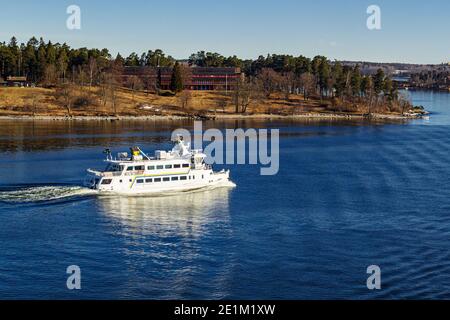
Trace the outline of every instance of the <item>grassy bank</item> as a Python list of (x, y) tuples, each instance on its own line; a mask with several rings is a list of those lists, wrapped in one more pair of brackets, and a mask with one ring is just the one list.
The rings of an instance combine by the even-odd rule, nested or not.
[[(56, 89), (36, 88), (0, 88), (0, 117), (12, 117), (59, 118), (78, 118), (92, 119), (105, 118), (126, 118), (130, 117), (151, 118), (174, 118), (189, 117), (222, 118), (241, 118), (245, 117), (262, 118), (276, 118), (283, 117), (306, 118), (328, 117), (337, 118), (351, 118), (366, 117), (368, 107), (351, 101), (347, 103), (325, 100), (315, 97), (305, 100), (302, 95), (292, 95), (288, 96), (274, 94), (269, 98), (260, 98), (250, 102), (245, 114), (235, 112), (233, 92), (199, 91), (163, 96), (141, 91), (135, 92), (124, 88), (116, 89), (114, 96), (114, 106), (110, 100), (105, 98), (101, 88), (76, 87), (73, 91), (70, 112), (66, 106), (64, 100)], [(401, 113), (383, 109), (382, 112), (373, 111), (375, 117), (398, 118), (405, 117)]]

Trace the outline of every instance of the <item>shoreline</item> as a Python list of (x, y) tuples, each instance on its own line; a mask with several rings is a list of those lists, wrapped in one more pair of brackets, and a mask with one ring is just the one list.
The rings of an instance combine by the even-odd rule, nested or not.
[(219, 114), (221, 115), (208, 114), (200, 116), (161, 115), (137, 116), (84, 116), (77, 115), (75, 116), (61, 116), (39, 115), (34, 116), (30, 115), (0, 115), (0, 120), (17, 120), (50, 121), (152, 121), (167, 120), (171, 121), (188, 120), (216, 121), (225, 120), (407, 120), (422, 119), (429, 116), (428, 114), (408, 114), (402, 115), (398, 114), (373, 114), (369, 117), (361, 114), (337, 114), (315, 113), (305, 113), (307, 114), (289, 115), (257, 114), (250, 114), (246, 115), (240, 114)]

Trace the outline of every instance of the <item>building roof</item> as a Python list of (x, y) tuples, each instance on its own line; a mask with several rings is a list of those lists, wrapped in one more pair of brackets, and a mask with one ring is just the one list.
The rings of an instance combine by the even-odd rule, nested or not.
[(7, 81), (14, 81), (21, 82), (25, 82), (27, 81), (27, 77), (25, 76), (8, 76), (7, 79)]
[[(241, 73), (240, 68), (228, 67), (189, 67), (193, 75), (236, 75)], [(142, 75), (157, 74), (158, 68), (162, 74), (172, 74), (172, 67), (160, 67), (160, 68), (145, 66), (126, 66), (123, 70), (123, 75)]]

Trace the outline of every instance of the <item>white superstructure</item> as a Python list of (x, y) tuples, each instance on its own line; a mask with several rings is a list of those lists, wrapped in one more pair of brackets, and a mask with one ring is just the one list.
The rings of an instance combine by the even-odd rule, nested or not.
[(214, 172), (211, 166), (205, 163), (206, 155), (200, 150), (190, 150), (190, 144), (178, 139), (171, 151), (156, 151), (154, 157), (149, 157), (137, 147), (131, 148), (131, 156), (126, 153), (119, 153), (116, 159), (112, 157), (110, 151), (106, 149), (107, 157), (106, 161), (107, 167), (103, 172), (90, 169), (84, 183), (85, 186), (103, 193), (134, 194), (160, 193), (193, 190), (211, 186), (230, 185), (229, 176), (229, 171)]

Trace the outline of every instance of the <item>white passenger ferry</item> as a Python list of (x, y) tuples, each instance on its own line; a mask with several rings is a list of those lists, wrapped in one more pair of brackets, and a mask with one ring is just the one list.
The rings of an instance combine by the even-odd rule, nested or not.
[(179, 138), (171, 151), (156, 151), (154, 157), (149, 157), (137, 147), (131, 148), (131, 156), (126, 153), (118, 153), (117, 158), (113, 158), (109, 150), (105, 150), (107, 167), (104, 171), (99, 171), (88, 169), (88, 173), (83, 184), (89, 188), (97, 190), (102, 193), (112, 193), (132, 195), (185, 191), (217, 186), (228, 186), (233, 185), (229, 179), (229, 171), (214, 172), (211, 166), (205, 163), (206, 155), (200, 150), (191, 150), (190, 145)]

